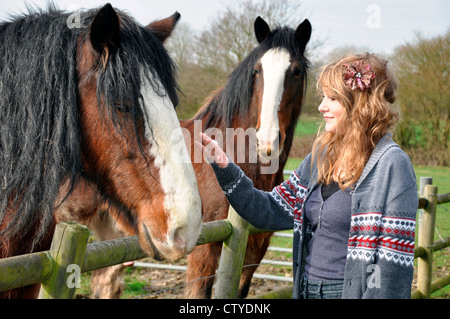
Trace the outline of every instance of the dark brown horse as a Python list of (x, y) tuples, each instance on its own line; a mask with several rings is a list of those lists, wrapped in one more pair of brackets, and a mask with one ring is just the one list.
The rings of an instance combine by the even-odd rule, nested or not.
[[(195, 154), (194, 141), (200, 130), (213, 137), (253, 181), (256, 188), (269, 191), (283, 181), (283, 168), (287, 160), (292, 143), (296, 124), (300, 113), (306, 85), (308, 62), (304, 55), (305, 48), (311, 36), (311, 25), (307, 19), (294, 30), (287, 27), (278, 28), (272, 31), (264, 20), (258, 17), (255, 22), (255, 32), (259, 45), (239, 65), (231, 74), (225, 87), (214, 94), (192, 119), (181, 122), (181, 126), (190, 132), (186, 135), (191, 136), (191, 156), (197, 177), (203, 208), (203, 218), (205, 222), (227, 218), (229, 205), (217, 182), (210, 165)], [(221, 251), (221, 243), (212, 243), (196, 247), (188, 256), (187, 282), (193, 282), (186, 287), (185, 296), (189, 298), (211, 298), (215, 272)], [(267, 249), (272, 233), (249, 236), (244, 265), (259, 264)], [(244, 267), (241, 279), (239, 298), (245, 298), (248, 292), (253, 274), (257, 267)]]
[[(102, 8), (77, 13), (81, 19), (75, 26), (68, 23), (72, 16), (51, 7), (46, 11), (32, 12), (0, 24), (0, 258), (48, 249), (56, 221), (63, 219), (96, 219), (99, 204), (114, 207), (115, 217), (124, 231), (139, 235), (141, 247), (153, 258), (176, 259), (188, 253), (195, 245), (201, 226), (201, 203), (195, 175), (189, 157), (180, 158), (171, 150), (175, 143), (167, 140), (167, 136), (181, 131), (174, 107), (177, 103), (177, 86), (174, 74), (174, 66), (163, 45), (163, 41), (169, 36), (179, 17), (178, 13), (166, 19), (142, 27), (130, 17), (107, 4)], [(22, 289), (0, 293), (1, 298), (36, 297), (37, 287), (26, 287)]]

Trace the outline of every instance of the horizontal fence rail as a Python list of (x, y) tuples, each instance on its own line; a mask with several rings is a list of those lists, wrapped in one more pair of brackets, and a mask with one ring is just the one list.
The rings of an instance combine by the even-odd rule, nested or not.
[[(29, 254), (0, 259), (0, 291), (8, 290), (47, 281), (51, 274), (54, 266), (54, 261), (49, 251), (43, 251)], [(131, 236), (111, 240), (94, 242), (87, 245), (81, 269), (82, 273), (131, 261), (142, 259), (147, 257), (140, 247), (139, 243), (138, 236)], [(203, 223), (201, 234), (197, 241), (197, 245), (226, 240), (232, 233), (232, 228), (230, 224), (227, 220), (221, 220)], [(64, 222), (63, 224), (72, 227), (78, 224), (73, 224)]]
[[(140, 259), (147, 257), (140, 247), (137, 235), (106, 241), (96, 242), (86, 245), (87, 239), (86, 234), (87, 228), (81, 225), (69, 223), (59, 223), (57, 227), (51, 249), (47, 251), (0, 259), (0, 291), (12, 289), (35, 284), (42, 283), (40, 298), (69, 298), (73, 297), (75, 289), (67, 289), (68, 267), (72, 261), (80, 263), (80, 272), (85, 272)], [(236, 271), (235, 265), (242, 270), (243, 251), (238, 253), (240, 260), (236, 261), (236, 247), (241, 250), (242, 241), (235, 239), (249, 235), (271, 231), (256, 229), (235, 216), (231, 219), (208, 222), (204, 223), (196, 245), (219, 241), (224, 243), (218, 274), (219, 287), (226, 287), (219, 292), (220, 298), (236, 298), (240, 275), (240, 271)], [(437, 195), (437, 186), (427, 185), (425, 189), (425, 196), (420, 198), (418, 209), (424, 209), (423, 224), (420, 230), (426, 235), (419, 235), (419, 243), (415, 251), (415, 257), (419, 258), (419, 266), (418, 289), (412, 293), (412, 298), (427, 298), (434, 290), (449, 284), (450, 275), (431, 283), (431, 275), (432, 253), (437, 250), (446, 247), (450, 244), (450, 237), (436, 242), (430, 242), (434, 233), (426, 223), (431, 224), (434, 230), (434, 221), (437, 205), (450, 201), (450, 194)], [(290, 288), (282, 290), (282, 296), (289, 295)], [(269, 297), (273, 298), (277, 295), (271, 292)], [(83, 250), (80, 256), (80, 246)], [(64, 238), (69, 235), (74, 237)]]

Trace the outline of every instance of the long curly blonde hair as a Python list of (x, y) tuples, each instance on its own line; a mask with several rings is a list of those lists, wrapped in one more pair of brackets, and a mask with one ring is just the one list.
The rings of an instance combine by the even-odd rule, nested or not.
[[(324, 66), (319, 75), (317, 85), (318, 91), (334, 97), (344, 106), (344, 113), (334, 134), (327, 132), (321, 128), (313, 145), (313, 158), (317, 162), (319, 182), (326, 184), (336, 181), (342, 189), (346, 189), (357, 182), (371, 154), (379, 140), (393, 128), (398, 118), (398, 114), (389, 107), (395, 100), (397, 85), (397, 81), (387, 66), (387, 61), (372, 54), (366, 54), (349, 55), (337, 61)], [(371, 81), (370, 87), (363, 91), (349, 89), (344, 83), (343, 74), (345, 70), (344, 64), (350, 64), (361, 60), (369, 64), (376, 75)]]

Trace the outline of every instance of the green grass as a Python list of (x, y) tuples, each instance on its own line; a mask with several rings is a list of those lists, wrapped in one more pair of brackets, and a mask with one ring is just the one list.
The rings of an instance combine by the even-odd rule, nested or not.
[(126, 275), (124, 279), (125, 283), (124, 292), (122, 296), (121, 295), (121, 299), (128, 299), (146, 294), (147, 292), (148, 291), (144, 288), (149, 285), (148, 284), (147, 282), (139, 281), (138, 281), (131, 279), (127, 276)]
[(450, 167), (439, 167), (430, 166), (418, 165), (413, 167), (419, 184), (420, 177), (433, 177), (433, 185), (437, 185), (439, 194), (450, 193)]
[(300, 117), (296, 126), (294, 134), (295, 137), (314, 136), (315, 136), (318, 130), (321, 121), (321, 117)]

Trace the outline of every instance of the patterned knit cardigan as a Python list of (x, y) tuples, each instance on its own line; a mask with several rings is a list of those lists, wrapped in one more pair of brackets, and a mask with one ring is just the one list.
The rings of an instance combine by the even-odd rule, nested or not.
[[(391, 134), (386, 134), (379, 142), (368, 161), (352, 194), (352, 213), (344, 278), (343, 298), (410, 298), (413, 273), (415, 228), (415, 223), (418, 203), (416, 179), (410, 159), (391, 138)], [(269, 192), (265, 192), (255, 189), (251, 180), (247, 178), (239, 167), (232, 163), (223, 169), (216, 164), (212, 164), (217, 178), (228, 200), (238, 214), (255, 227), (262, 229), (280, 230), (294, 228), (293, 268), (294, 272), (294, 281), (293, 298), (301, 298), (301, 281), (308, 244), (312, 235), (311, 228), (303, 214), (303, 205), (315, 188), (319, 186), (317, 182), (317, 168), (311, 165), (311, 153), (304, 160), (286, 181)]]

